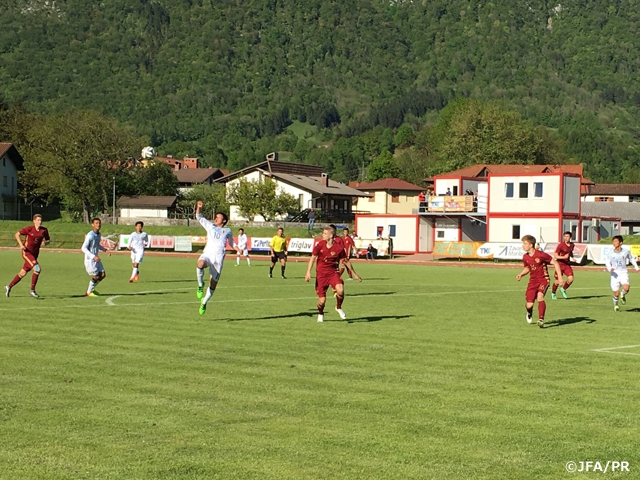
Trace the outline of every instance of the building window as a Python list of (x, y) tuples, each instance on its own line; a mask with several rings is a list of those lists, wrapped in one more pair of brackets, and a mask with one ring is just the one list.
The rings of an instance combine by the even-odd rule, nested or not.
[(528, 198), (528, 183), (519, 183), (519, 198)]
[(389, 230), (389, 236), (391, 237), (395, 237), (396, 235), (396, 225), (390, 225), (388, 226)]
[(513, 198), (514, 196), (514, 183), (505, 183), (505, 197), (508, 198)]
[(8, 178), (7, 176), (3, 176), (3, 187), (8, 187)]
[(520, 238), (520, 225), (512, 225), (512, 239), (517, 240), (521, 239)]
[(588, 242), (589, 240), (589, 226), (587, 225), (583, 225), (583, 226), (582, 242)]
[(538, 198), (542, 198), (543, 196), (543, 183), (541, 182), (534, 182), (534, 197)]
[(444, 230), (438, 230), (436, 233), (436, 237), (439, 238), (444, 238), (445, 234)]
[(391, 192), (392, 199), (392, 203), (399, 203), (400, 201), (400, 196), (399, 192)]
[(370, 195), (371, 195), (368, 200), (370, 202), (375, 202), (375, 193), (371, 193)]

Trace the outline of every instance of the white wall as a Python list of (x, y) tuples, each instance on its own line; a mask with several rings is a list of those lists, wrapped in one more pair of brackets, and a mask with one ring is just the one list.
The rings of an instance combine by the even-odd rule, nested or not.
[[(489, 203), (490, 213), (559, 213), (561, 196), (559, 175), (540, 175), (507, 177), (493, 175), (489, 177), (489, 194), (490, 198)], [(528, 198), (519, 198), (519, 187), (520, 183), (528, 183)], [(542, 197), (538, 198), (534, 196), (534, 184), (538, 182), (542, 182), (543, 186)], [(506, 197), (506, 191), (505, 187), (507, 183), (513, 184), (513, 198)]]
[(145, 217), (156, 218), (168, 218), (168, 211), (166, 208), (162, 209), (130, 208), (122, 208), (120, 217), (131, 218)]
[(353, 208), (360, 212), (369, 212), (373, 214), (386, 214), (386, 197), (384, 191), (377, 191), (375, 192), (366, 192), (373, 194), (373, 200), (369, 199), (371, 198), (361, 197), (357, 198)]
[(356, 201), (353, 208), (360, 212), (369, 212), (379, 214), (412, 214), (414, 209), (419, 207), (418, 192), (398, 190), (399, 196), (399, 202), (392, 202), (392, 198), (391, 191), (374, 191), (376, 192), (364, 191), (374, 195), (374, 201), (370, 201), (370, 199), (365, 197), (359, 197)]
[(629, 196), (613, 195), (587, 195), (583, 197), (582, 196), (582, 201), (587, 202), (595, 202), (597, 197), (598, 198), (612, 198), (614, 202), (629, 202)]
[(580, 207), (580, 191), (581, 185), (579, 177), (564, 176), (564, 189), (563, 212), (568, 213), (578, 214)]
[(458, 231), (458, 224), (457, 220), (450, 219), (446, 218), (436, 218), (435, 229), (435, 241), (458, 241), (459, 232)]
[[(557, 242), (561, 240), (561, 234), (559, 220), (555, 218), (517, 218), (489, 218), (488, 227), (489, 235), (488, 242), (516, 242), (522, 237), (527, 234), (532, 235), (540, 242), (542, 238), (545, 242)], [(520, 225), (520, 233), (517, 239), (512, 237), (512, 225)]]
[(5, 155), (0, 158), (0, 196), (8, 196), (13, 197), (17, 195), (17, 169), (6, 153)]
[(453, 179), (448, 178), (440, 179), (436, 178), (434, 183), (435, 195), (445, 195), (448, 186), (451, 190), (452, 194), (454, 193), (454, 187), (458, 187), (457, 195), (462, 195), (464, 192), (464, 190), (461, 192), (459, 188), (460, 180), (456, 178), (451, 178)]
[(395, 217), (391, 216), (359, 215), (356, 220), (355, 231), (360, 238), (367, 239), (373, 239), (377, 238), (377, 228), (382, 226), (383, 230), (382, 236), (386, 239), (389, 235), (389, 226), (395, 225), (396, 230), (396, 234), (393, 238), (393, 246), (394, 252), (415, 253), (416, 249), (416, 239), (418, 234), (417, 227), (418, 222), (417, 215)]

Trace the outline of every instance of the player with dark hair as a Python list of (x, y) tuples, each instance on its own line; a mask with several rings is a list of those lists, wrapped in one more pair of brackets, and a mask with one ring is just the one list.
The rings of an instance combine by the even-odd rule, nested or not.
[(288, 250), (286, 239), (284, 236), (284, 228), (278, 228), (277, 233), (271, 240), (269, 244), (271, 256), (271, 261), (269, 273), (269, 277), (272, 278), (272, 273), (276, 263), (279, 261), (281, 265), (281, 275), (282, 279), (286, 279), (285, 274)]
[[(41, 245), (47, 245), (50, 241), (50, 237), (47, 228), (41, 226), (42, 222), (42, 217), (39, 213), (33, 216), (33, 225), (25, 227), (16, 232), (14, 236), (21, 250), (22, 256), (24, 263), (22, 268), (9, 284), (5, 286), (5, 291), (6, 297), (10, 296), (11, 289), (26, 276), (29, 271), (33, 270), (31, 281), (30, 295), (35, 298), (40, 298), (35, 289), (41, 270), (38, 260), (39, 253)], [(25, 236), (24, 242), (21, 238)]]
[(526, 318), (527, 323), (532, 324), (533, 305), (537, 298), (538, 304), (538, 326), (544, 329), (544, 320), (546, 309), (546, 304), (544, 297), (550, 283), (547, 265), (553, 265), (559, 278), (562, 278), (560, 267), (554, 259), (550, 255), (535, 248), (536, 242), (536, 238), (530, 235), (525, 235), (522, 239), (522, 248), (526, 252), (523, 256), (524, 269), (515, 277), (519, 282), (523, 276), (529, 274), (530, 277), (525, 296), (527, 313)]
[(562, 274), (567, 277), (566, 281), (561, 287), (563, 277), (555, 277), (556, 281), (553, 285), (551, 298), (556, 301), (556, 292), (559, 286), (560, 288), (560, 292), (565, 299), (568, 298), (566, 291), (573, 282), (574, 280), (574, 274), (571, 266), (569, 262), (569, 258), (573, 258), (573, 252), (576, 245), (571, 241), (572, 237), (572, 232), (566, 231), (563, 235), (563, 242), (559, 243), (554, 252), (554, 258), (560, 267)]
[(613, 249), (606, 256), (606, 269), (611, 273), (610, 284), (613, 294), (613, 299), (614, 311), (620, 311), (618, 303), (625, 305), (627, 296), (630, 290), (630, 286), (627, 263), (631, 263), (634, 267), (636, 272), (640, 270), (635, 259), (628, 250), (622, 249), (623, 240), (623, 236), (617, 235), (612, 238)]
[(309, 281), (311, 277), (311, 269), (317, 260), (316, 271), (316, 279), (315, 286), (318, 297), (318, 301), (317, 305), (318, 311), (318, 322), (323, 322), (324, 318), (324, 309), (326, 302), (326, 293), (330, 285), (336, 292), (336, 309), (341, 319), (345, 320), (347, 318), (345, 313), (342, 309), (342, 305), (344, 298), (344, 285), (338, 271), (341, 260), (343, 260), (346, 268), (350, 271), (356, 280), (361, 281), (361, 277), (355, 272), (351, 264), (345, 254), (344, 245), (334, 242), (334, 234), (335, 230), (330, 226), (323, 228), (322, 235), (322, 240), (315, 245), (310, 259), (305, 277), (305, 281)]
[(145, 249), (148, 246), (149, 240), (147, 233), (142, 231), (144, 224), (141, 220), (135, 223), (135, 231), (130, 235), (128, 249), (131, 250), (131, 258), (133, 269), (129, 282), (132, 283), (139, 281), (139, 264), (143, 261)]
[[(343, 234), (341, 238), (344, 246), (346, 258), (350, 260), (352, 252), (355, 248), (355, 243), (353, 239), (349, 233), (349, 229), (345, 227), (343, 230)], [(353, 280), (352, 273), (347, 269), (348, 276), (348, 280)], [(339, 272), (341, 276), (344, 272), (345, 268), (343, 264), (340, 268)]]
[(93, 218), (91, 223), (92, 229), (86, 236), (81, 249), (85, 256), (84, 263), (87, 274), (91, 277), (86, 295), (90, 297), (99, 296), (99, 293), (95, 291), (95, 286), (107, 276), (101, 260), (97, 254), (101, 251), (105, 251), (110, 257), (111, 253), (105, 247), (101, 245), (101, 235), (100, 230), (101, 226), (101, 222), (100, 218)]

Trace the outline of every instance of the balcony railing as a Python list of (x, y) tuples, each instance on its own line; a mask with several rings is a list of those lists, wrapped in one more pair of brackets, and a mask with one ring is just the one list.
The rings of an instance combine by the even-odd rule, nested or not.
[(473, 212), (482, 213), (486, 213), (487, 209), (487, 196), (480, 196), (476, 197), (471, 195), (431, 195), (425, 202), (420, 202), (419, 206), (418, 213), (469, 213)]

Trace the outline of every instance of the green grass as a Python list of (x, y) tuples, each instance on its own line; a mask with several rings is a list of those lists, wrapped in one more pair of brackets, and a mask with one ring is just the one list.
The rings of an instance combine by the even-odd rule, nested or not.
[(308, 123), (303, 123), (295, 119), (290, 126), (285, 129), (296, 135), (299, 139), (303, 139), (311, 143), (316, 144), (322, 143), (316, 136), (318, 132), (317, 127), (313, 126)]
[[(344, 308), (351, 321), (339, 321), (330, 298), (324, 324), (316, 324), (314, 285), (303, 282), (305, 263), (289, 263), (286, 280), (268, 279), (266, 262), (235, 268), (227, 261), (220, 285), (203, 317), (196, 312), (194, 258), (145, 257), (139, 283), (129, 285), (130, 261), (124, 254), (103, 259), (108, 276), (98, 288), (103, 297), (83, 298), (88, 281), (80, 254), (42, 252), (41, 301), (28, 297), (28, 278), (14, 288), (11, 298), (0, 300), (0, 479), (501, 479), (594, 478), (594, 474), (569, 474), (564, 471), (567, 461), (629, 461), (633, 473), (640, 465), (637, 369), (640, 361), (640, 347), (618, 350), (631, 356), (593, 350), (640, 344), (640, 293), (632, 288), (628, 304), (614, 315), (605, 271), (578, 271), (568, 300), (548, 301), (547, 329), (526, 325), (523, 298), (526, 284), (515, 282), (516, 269), (432, 267), (370, 263), (355, 264), (364, 282), (347, 282)], [(17, 251), (0, 251), (3, 281), (7, 283), (23, 263)], [(607, 478), (632, 478), (635, 474), (607, 474)]]

